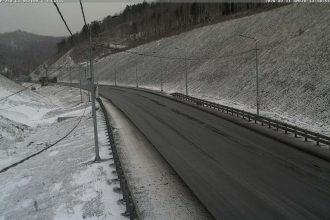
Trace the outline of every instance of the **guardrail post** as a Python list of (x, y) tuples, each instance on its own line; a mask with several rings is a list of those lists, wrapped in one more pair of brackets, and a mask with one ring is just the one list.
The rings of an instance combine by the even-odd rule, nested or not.
[(294, 136), (297, 137), (297, 130), (295, 126), (294, 133), (295, 133)]
[(268, 120), (268, 124), (269, 126), (267, 127), (271, 128), (271, 122), (272, 121)]
[(317, 141), (317, 145), (319, 146), (319, 135), (317, 133), (316, 137)]
[(307, 130), (304, 130), (305, 138), (305, 142), (307, 142), (308, 141), (307, 136)]

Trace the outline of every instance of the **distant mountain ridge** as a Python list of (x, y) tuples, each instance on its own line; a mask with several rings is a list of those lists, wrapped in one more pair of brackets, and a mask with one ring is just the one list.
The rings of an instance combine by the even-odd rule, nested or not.
[(44, 36), (30, 33), (23, 31), (19, 30), (16, 31), (5, 33), (0, 34), (0, 73), (10, 78), (14, 78), (21, 75), (28, 75), (35, 68), (47, 60), (53, 57), (56, 53), (56, 44), (61, 41), (64, 37), (58, 37)]

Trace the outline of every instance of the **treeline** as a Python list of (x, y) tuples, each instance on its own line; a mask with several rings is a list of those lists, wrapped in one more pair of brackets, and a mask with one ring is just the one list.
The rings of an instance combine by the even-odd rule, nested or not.
[[(150, 3), (144, 2), (135, 5), (127, 6), (123, 12), (114, 16), (108, 16), (101, 21), (95, 21), (91, 23), (92, 36), (117, 41), (117, 43), (124, 43), (129, 46), (141, 42), (146, 42), (168, 35), (185, 31), (196, 27), (205, 25), (227, 19), (233, 16), (243, 15), (282, 6), (284, 4), (278, 3), (229, 3), (225, 2), (221, 3), (168, 3), (154, 2)], [(88, 40), (88, 28), (84, 26), (80, 33), (76, 33), (73, 37), (69, 37), (58, 44), (58, 52), (63, 53), (75, 45)]]
[(18, 30), (18, 31), (11, 32), (0, 34), (0, 73), (12, 79), (29, 75), (34, 69), (44, 62), (56, 55), (57, 49), (56, 47), (57, 43), (61, 41), (64, 37), (54, 37), (42, 36)]

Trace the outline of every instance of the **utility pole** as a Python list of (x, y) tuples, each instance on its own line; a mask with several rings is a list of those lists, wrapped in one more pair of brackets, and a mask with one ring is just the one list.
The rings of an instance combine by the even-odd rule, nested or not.
[(178, 49), (183, 51), (184, 53), (185, 69), (185, 91), (187, 97), (188, 95), (188, 81), (187, 66), (187, 47), (184, 49), (176, 47), (174, 48), (177, 49)]
[(88, 102), (92, 101), (90, 99), (90, 91), (89, 87), (90, 89), (89, 80), (87, 78), (87, 69), (85, 66), (85, 80), (87, 83), (88, 90), (87, 88), (88, 94)]
[(46, 66), (46, 84), (48, 84), (48, 68)]
[(116, 87), (117, 85), (117, 73), (116, 64), (115, 67), (115, 80), (114, 83)]
[(186, 92), (186, 96), (188, 96), (188, 79), (187, 76), (188, 78), (187, 73), (187, 49), (185, 49), (185, 82)]
[(257, 108), (257, 114), (259, 117), (259, 107), (260, 103), (259, 88), (259, 78), (258, 63), (258, 48), (257, 41), (255, 41), (255, 45), (256, 59), (256, 76), (257, 96), (256, 94), (257, 98), (256, 96)]
[(81, 102), (83, 102), (82, 93), (82, 76), (81, 71), (81, 67), (79, 64), (79, 73), (78, 73), (80, 77), (80, 90)]
[(91, 82), (91, 86), (92, 104), (92, 112), (93, 116), (94, 132), (95, 150), (95, 161), (97, 162), (101, 160), (101, 159), (99, 155), (98, 136), (97, 127), (96, 111), (95, 100), (95, 94), (94, 75), (93, 69), (92, 50), (92, 37), (91, 24), (90, 27), (90, 39), (89, 43), (90, 49), (90, 68)]
[(259, 95), (259, 74), (258, 65), (259, 67), (258, 60), (258, 50), (257, 39), (252, 37), (243, 35), (238, 35), (244, 38), (250, 39), (255, 41), (255, 57), (256, 63), (255, 67), (256, 77), (256, 98), (257, 112), (258, 117), (259, 115), (260, 98)]
[(70, 79), (70, 90), (72, 90), (72, 69), (73, 68), (69, 67)]
[(45, 70), (45, 83), (47, 86), (48, 82), (48, 68), (47, 64), (44, 64), (43, 66)]
[(139, 88), (139, 83), (137, 73), (137, 63), (136, 61), (135, 68), (135, 76), (136, 84), (136, 88)]
[(163, 92), (163, 77), (162, 64), (162, 60), (163, 59), (159, 58), (160, 62), (160, 66), (161, 80), (161, 92)]

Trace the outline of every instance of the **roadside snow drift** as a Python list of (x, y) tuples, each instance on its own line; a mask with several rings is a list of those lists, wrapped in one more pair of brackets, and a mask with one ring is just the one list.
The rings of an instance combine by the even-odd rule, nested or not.
[[(122, 198), (121, 194), (114, 191), (119, 186), (114, 168), (110, 166), (112, 158), (108, 145), (102, 112), (97, 111), (98, 121), (100, 156), (104, 160), (100, 163), (93, 163), (94, 151), (93, 126), (90, 103), (84, 103), (88, 99), (84, 95), (82, 103), (78, 88), (70, 90), (68, 87), (50, 86), (39, 88), (34, 92), (27, 90), (1, 102), (1, 106), (7, 106), (5, 111), (0, 109), (0, 219), (125, 219), (122, 215), (125, 211), (125, 206), (118, 201)], [(0, 98), (25, 88), (4, 78), (0, 78)], [(2, 170), (40, 151), (42, 152), (5, 171)], [(48, 149), (41, 151), (54, 143), (58, 143)], [(60, 142), (56, 142), (64, 137)]]

